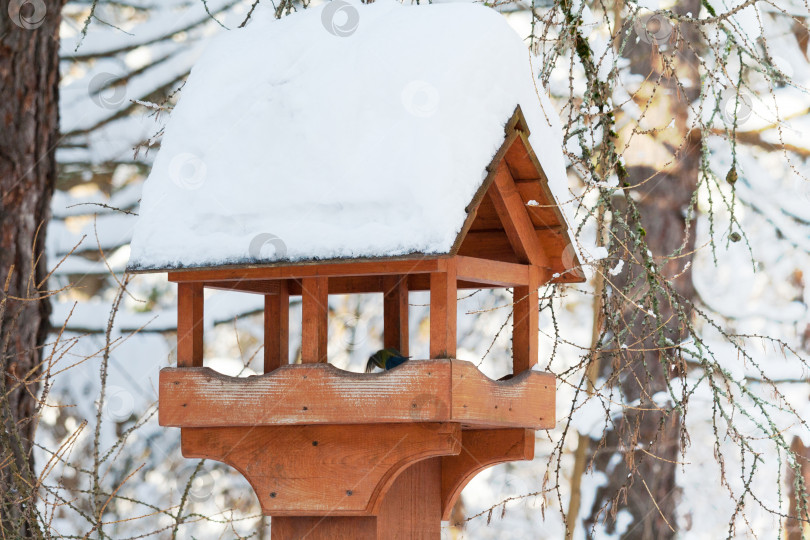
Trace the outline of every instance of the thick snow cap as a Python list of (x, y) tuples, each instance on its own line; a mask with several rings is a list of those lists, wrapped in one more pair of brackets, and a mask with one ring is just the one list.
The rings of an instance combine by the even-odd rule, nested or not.
[(499, 13), (474, 3), (408, 6), (385, 0), (366, 5), (336, 1), (276, 20), (269, 9), (255, 17), (246, 28), (227, 32), (212, 41), (190, 75), (168, 125), (155, 164), (145, 184), (138, 222), (131, 245), (130, 270), (146, 270), (352, 258), (394, 257), (417, 253), (440, 255), (450, 251), (467, 216), (465, 209), (486, 176), (486, 168), (504, 140), (504, 126), (519, 104), (531, 131), (530, 139), (558, 202), (566, 201), (567, 193), (559, 119), (532, 71), (527, 47)]

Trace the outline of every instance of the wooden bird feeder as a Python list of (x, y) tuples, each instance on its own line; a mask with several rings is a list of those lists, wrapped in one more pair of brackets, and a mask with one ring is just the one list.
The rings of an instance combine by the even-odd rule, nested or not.
[[(575, 255), (563, 256), (571, 239), (535, 153), (528, 141), (529, 131), (519, 107), (506, 125), (504, 142), (488, 166), (488, 174), (466, 209), (468, 216), (449, 254), (204, 268), (169, 271), (169, 280), (178, 284), (177, 368), (164, 368), (160, 374), (159, 418), (161, 426), (180, 427), (183, 456), (219, 460), (237, 469), (250, 482), (266, 515), (272, 516), (272, 539), (325, 539), (440, 538), (440, 522), (447, 519), (464, 486), (482, 469), (503, 462), (534, 459), (535, 430), (553, 428), (555, 421), (555, 381), (552, 375), (531, 369), (538, 361), (538, 288), (548, 282), (582, 281)], [(430, 359), (415, 359), (385, 373), (359, 374), (334, 368), (327, 359), (328, 294), (382, 293), (384, 298), (384, 345), (408, 353), (408, 292), (430, 290)], [(264, 295), (264, 374), (245, 378), (227, 377), (203, 365), (203, 292), (206, 287)], [(498, 382), (485, 377), (473, 363), (456, 358), (457, 290), (501, 287), (513, 289), (513, 377)], [(302, 364), (288, 365), (289, 298), (302, 296)]]

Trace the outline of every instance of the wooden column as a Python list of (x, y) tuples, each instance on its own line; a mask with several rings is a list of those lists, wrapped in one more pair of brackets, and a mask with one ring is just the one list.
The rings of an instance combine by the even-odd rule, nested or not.
[(456, 352), (457, 306), (457, 275), (455, 259), (447, 259), (446, 264), (446, 270), (442, 272), (435, 272), (430, 274), (430, 358), (455, 358)]
[(539, 355), (539, 303), (538, 290), (542, 282), (544, 270), (536, 266), (529, 266), (529, 286), (516, 286), (513, 290), (513, 373), (518, 374), (530, 369), (537, 363)]
[(289, 289), (286, 279), (278, 282), (278, 294), (265, 294), (264, 321), (264, 373), (268, 373), (287, 363), (289, 359)]
[(203, 290), (203, 282), (190, 282), (188, 283), (178, 283), (178, 289), (177, 340), (177, 367), (203, 367), (203, 307), (204, 303)]
[(302, 363), (310, 363), (327, 362), (328, 324), (328, 277), (323, 277), (302, 278)]
[(400, 351), (403, 355), (407, 356), (409, 352), (408, 298), (408, 287), (407, 276), (403, 275), (385, 276), (384, 281), (384, 335), (383, 344), (385, 348), (393, 347)]

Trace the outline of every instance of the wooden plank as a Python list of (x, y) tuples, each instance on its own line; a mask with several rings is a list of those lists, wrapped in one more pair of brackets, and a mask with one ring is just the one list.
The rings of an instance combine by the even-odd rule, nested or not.
[(553, 376), (534, 370), (525, 372), (505, 381), (493, 381), (481, 373), (472, 363), (459, 360), (412, 360), (393, 370), (377, 374), (352, 373), (340, 370), (328, 364), (283, 365), (271, 373), (252, 377), (230, 377), (206, 368), (166, 368), (160, 371), (159, 387), (160, 393), (159, 424), (172, 427), (276, 426), (283, 425), (406, 423), (457, 422), (469, 426), (494, 428), (503, 427), (521, 427), (535, 429), (553, 428), (555, 383)]
[(407, 356), (409, 352), (408, 295), (408, 281), (407, 276), (385, 276), (384, 281), (384, 329), (383, 344), (386, 348), (391, 347), (400, 351), (403, 355)]
[(160, 372), (160, 398), (159, 421), (162, 426), (182, 427), (324, 424), (332, 423), (357, 424), (380, 422), (439, 422), (450, 420), (450, 395), (451, 365), (450, 361), (412, 360), (391, 371), (375, 374), (354, 373), (340, 370), (329, 364), (284, 365), (269, 374), (244, 378), (230, 377), (206, 368), (185, 369), (167, 368)]
[(277, 294), (265, 296), (264, 319), (264, 372), (268, 373), (289, 362), (289, 293), (286, 281), (276, 282)]
[(258, 280), (256, 281), (246, 281), (204, 282), (204, 288), (232, 291), (267, 295), (274, 294), (278, 294), (278, 280)]
[(386, 537), (377, 535), (377, 518), (373, 516), (349, 517), (321, 516), (313, 516), (309, 517), (303, 516), (277, 516), (272, 518), (271, 525), (271, 540), (381, 540)]
[(328, 278), (324, 277), (312, 277), (301, 280), (302, 292), (302, 363), (327, 363), (328, 325)]
[(539, 356), (539, 303), (538, 290), (544, 280), (543, 277), (544, 271), (536, 266), (529, 266), (528, 271), (528, 286), (518, 286), (513, 289), (513, 330), (512, 347), (513, 373), (518, 374), (531, 369), (537, 363)]
[(487, 192), (482, 199), (476, 211), (476, 216), (470, 228), (470, 231), (485, 230), (491, 230), (502, 229), (502, 224), (491, 198)]
[(489, 192), (502, 223), (507, 236), (520, 262), (525, 264), (529, 263), (540, 266), (549, 267), (550, 263), (537, 236), (532, 223), (526, 210), (525, 205), (505, 164), (501, 164), (498, 169), (492, 186)]
[(468, 234), (461, 246), (458, 253), (459, 255), (500, 261), (518, 264), (526, 264), (521, 262), (514, 250), (505, 231), (493, 230), (488, 231), (473, 231)]
[(446, 271), (430, 273), (430, 344), (429, 349), (431, 358), (453, 358), (456, 354), (457, 314), (457, 273), (455, 259), (449, 259), (446, 265)]
[(467, 430), (462, 432), (462, 451), (456, 456), (446, 456), (441, 458), (441, 496), (442, 520), (449, 520), (454, 505), (464, 488), (474, 476), (483, 470), (494, 465), (511, 461), (534, 459), (535, 434), (533, 430), (523, 429), (498, 429), (496, 430)]
[(384, 498), (377, 519), (377, 537), (382, 540), (438, 540), (441, 535), (441, 462), (441, 458), (432, 458), (417, 462), (411, 465), (396, 478)]
[(177, 367), (199, 367), (203, 365), (204, 293), (202, 283), (182, 283), (178, 285), (177, 344)]
[(457, 421), (469, 426), (490, 427), (519, 427), (535, 429), (551, 429), (555, 424), (555, 380), (553, 375), (538, 371), (530, 370), (503, 381), (493, 381), (484, 376), (471, 362), (453, 361), (452, 378), (452, 421)]
[(265, 280), (327, 276), (357, 276), (399, 274), (428, 273), (443, 270), (443, 259), (439, 257), (435, 258), (421, 258), (417, 259), (405, 260), (388, 260), (356, 262), (335, 262), (318, 264), (312, 263), (288, 266), (243, 267), (199, 270), (190, 269), (168, 272), (168, 280), (174, 282)]
[(462, 279), (506, 287), (510, 287), (514, 285), (527, 285), (529, 277), (528, 266), (517, 264), (465, 256), (456, 256), (457, 271), (458, 279)]
[[(514, 181), (530, 217), (533, 224), (536, 228), (563, 227), (559, 220), (559, 210), (556, 206), (556, 202), (552, 199), (551, 202), (547, 199), (540, 179), (531, 179), (533, 180)], [(535, 201), (537, 205), (529, 205), (529, 201)]]
[(458, 454), (461, 449), (461, 430), (459, 424), (431, 424), (431, 429), (425, 429), (423, 425), (401, 424), (344, 425), (324, 425), (255, 427), (187, 428), (181, 429), (181, 449), (185, 457), (217, 460), (234, 467), (244, 475), (254, 489), (264, 514), (274, 516), (357, 516), (378, 514), (384, 498), (396, 478), (412, 464), (427, 458)]

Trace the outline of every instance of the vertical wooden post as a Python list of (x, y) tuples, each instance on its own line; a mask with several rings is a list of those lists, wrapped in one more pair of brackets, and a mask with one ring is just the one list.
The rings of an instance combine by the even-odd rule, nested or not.
[(457, 275), (455, 259), (446, 259), (446, 271), (430, 273), (430, 358), (454, 358), (456, 353), (457, 305)]
[(302, 278), (302, 363), (315, 363), (327, 361), (328, 326), (328, 277), (322, 277)]
[(518, 286), (513, 288), (513, 373), (518, 374), (530, 369), (537, 363), (539, 355), (539, 300), (538, 291), (544, 275), (544, 270), (537, 266), (531, 265), (529, 269), (529, 281), (528, 286)]
[(396, 276), (385, 276), (384, 281), (384, 335), (383, 344), (384, 348), (394, 347), (407, 357), (409, 352), (408, 299), (408, 287), (407, 276), (403, 275)]
[(381, 540), (393, 538), (404, 538), (416, 540), (438, 540), (441, 536), (442, 507), (441, 492), (441, 458), (430, 458), (412, 464), (397, 477), (383, 500), (377, 520), (377, 538)]
[(203, 288), (203, 283), (199, 282), (179, 283), (178, 284), (177, 343), (177, 367), (203, 367), (203, 307), (204, 303)]
[(289, 358), (289, 292), (287, 280), (279, 280), (278, 294), (271, 294), (265, 295), (264, 319), (264, 373), (268, 373), (287, 363)]

